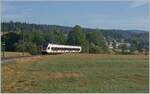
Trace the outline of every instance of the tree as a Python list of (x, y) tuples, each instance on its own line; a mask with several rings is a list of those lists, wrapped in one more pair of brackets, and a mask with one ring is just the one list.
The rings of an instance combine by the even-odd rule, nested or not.
[(21, 38), (22, 37), (18, 34), (13, 32), (9, 32), (11, 33), (8, 33), (2, 36), (2, 43), (5, 42), (5, 50), (8, 51), (15, 51), (15, 45), (14, 44), (18, 42)]
[(26, 45), (26, 52), (28, 52), (33, 55), (35, 55), (40, 53), (40, 51), (36, 44), (32, 43), (33, 42), (28, 42)]
[(40, 51), (35, 43), (30, 42), (26, 42), (22, 43), (21, 41), (15, 44), (16, 48), (17, 51), (22, 52), (22, 50), (23, 48), (25, 52), (28, 52), (33, 55), (39, 54), (39, 50)]
[(67, 42), (67, 44), (71, 45), (75, 45), (82, 46), (82, 52), (86, 52), (87, 48), (86, 44), (87, 45), (88, 44), (86, 40), (86, 37), (82, 29), (79, 25), (76, 25), (73, 29), (73, 31), (69, 32)]
[(129, 51), (128, 46), (127, 44), (122, 44), (118, 47), (121, 49), (122, 53), (123, 54), (127, 53), (127, 51), (128, 49)]
[[(108, 51), (108, 49), (105, 42), (105, 40), (103, 34), (99, 30), (94, 31), (87, 34), (87, 39), (89, 41), (91, 47), (89, 47), (89, 49), (90, 51), (89, 52), (92, 52), (92, 53), (95, 52), (95, 53), (102, 53), (102, 52), (107, 52)], [(92, 51), (93, 49), (94, 51)], [(96, 50), (97, 52), (95, 52)], [(96, 49), (97, 49), (97, 50)], [(100, 50), (101, 50), (101, 51)]]
[(44, 39), (41, 32), (34, 29), (30, 32), (29, 39), (29, 41), (34, 43), (38, 46), (42, 44), (43, 44), (44, 40)]
[(65, 44), (65, 38), (62, 32), (61, 32), (56, 28), (58, 27), (53, 27), (52, 31), (53, 37), (52, 35), (53, 39), (52, 37), (53, 41), (53, 43), (61, 44)]
[(134, 46), (132, 45), (131, 44), (130, 51), (132, 53), (138, 49)]
[(46, 44), (47, 43), (52, 43), (61, 44), (65, 44), (65, 38), (64, 34), (57, 29), (57, 27), (53, 27), (51, 31), (50, 30), (47, 32), (45, 32), (44, 36)]
[(89, 53), (99, 53), (99, 49), (98, 46), (97, 46), (93, 43), (88, 44), (90, 45), (89, 48)]
[(105, 46), (104, 37), (101, 32), (97, 30), (98, 31), (89, 32), (91, 33), (87, 34), (87, 40), (90, 42), (95, 43), (93, 44), (103, 47), (101, 46)]
[(52, 39), (54, 35), (53, 32), (49, 31), (51, 32), (46, 32), (43, 34), (45, 42), (46, 43), (52, 43)]

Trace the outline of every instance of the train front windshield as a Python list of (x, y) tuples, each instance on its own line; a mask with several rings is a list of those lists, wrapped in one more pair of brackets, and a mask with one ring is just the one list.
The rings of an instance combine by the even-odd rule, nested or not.
[(46, 49), (48, 45), (49, 44), (45, 44), (43, 45), (42, 46), (42, 50), (46, 50)]

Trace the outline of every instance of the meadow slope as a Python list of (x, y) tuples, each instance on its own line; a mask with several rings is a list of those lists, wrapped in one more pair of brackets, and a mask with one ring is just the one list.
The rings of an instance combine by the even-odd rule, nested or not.
[(1, 69), (2, 81), (1, 85), (2, 89), (2, 92), (13, 92), (13, 93), (17, 92), (21, 93), (22, 92), (30, 92), (34, 93), (39, 92), (39, 93), (46, 92), (55, 92), (57, 93), (62, 92), (66, 93), (67, 92), (71, 93), (74, 92), (78, 92), (78, 93), (82, 92), (86, 93), (88, 92), (92, 92), (96, 93), (103, 92), (107, 93), (108, 92), (148, 92), (149, 84), (149, 65), (148, 56), (144, 55), (109, 55), (89, 54), (66, 54), (62, 55), (48, 55), (26, 59), (20, 59), (6, 63), (2, 63), (2, 71)]

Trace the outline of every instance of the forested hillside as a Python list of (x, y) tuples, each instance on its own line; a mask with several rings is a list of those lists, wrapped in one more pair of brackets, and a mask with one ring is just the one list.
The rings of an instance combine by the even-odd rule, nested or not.
[[(64, 33), (67, 33), (73, 29), (73, 27), (62, 26), (56, 25), (48, 25), (44, 24), (46, 25), (36, 24), (22, 23), (20, 22), (5, 22), (1, 23), (2, 28), (1, 28), (2, 30), (1, 31), (7, 32), (11, 32), (11, 31), (15, 32), (21, 30), (28, 32), (32, 31), (33, 27), (36, 30), (44, 32), (52, 31), (53, 27), (55, 27), (60, 31)], [(112, 30), (108, 29), (109, 30), (105, 29), (107, 30), (103, 29), (100, 29), (100, 31), (102, 31), (105, 36), (106, 37), (110, 38), (117, 39), (123, 38), (128, 39), (134, 36), (140, 36), (142, 33), (142, 37), (148, 38), (148, 32), (143, 30), (144, 31), (140, 30), (115, 30), (117, 29)], [(83, 28), (83, 31), (86, 32), (91, 32), (97, 29), (85, 28)]]
[(111, 41), (115, 41), (120, 42), (123, 40), (131, 44), (131, 49), (142, 51), (140, 50), (144, 49), (148, 51), (149, 37), (149, 33), (145, 31), (135, 30), (110, 30), (98, 29), (82, 28), (81, 26), (77, 25), (75, 27), (71, 27), (54, 25), (47, 25), (33, 24), (17, 22), (4, 22), (2, 23), (1, 24), (1, 31), (4, 32), (12, 32), (10, 33), (6, 33), (6, 34), (2, 36), (2, 42), (6, 41), (5, 42), (6, 46), (5, 50), (12, 51), (22, 51), (23, 48), (26, 51), (32, 52), (34, 54), (40, 53), (40, 45), (47, 43), (67, 44), (72, 45), (80, 45), (84, 48), (83, 51), (83, 52), (98, 53), (103, 53), (108, 52), (108, 48), (106, 44)]

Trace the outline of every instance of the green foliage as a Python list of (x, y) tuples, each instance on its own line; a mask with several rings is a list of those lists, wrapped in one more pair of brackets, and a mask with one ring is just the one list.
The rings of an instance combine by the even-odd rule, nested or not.
[(19, 42), (14, 44), (15, 46), (15, 50), (19, 52), (23, 51), (25, 47), (24, 48), (25, 45), (26, 44), (21, 41), (19, 41)]
[(129, 48), (131, 53), (137, 50), (135, 46), (132, 46)]
[(82, 45), (85, 40), (85, 36), (80, 26), (76, 25), (73, 29), (74, 30), (70, 32), (68, 36), (67, 43), (67, 44), (72, 45)]
[(52, 30), (52, 42), (54, 43), (61, 44), (65, 44), (65, 38), (62, 32), (60, 32), (55, 26)]
[(37, 45), (42, 45), (44, 42), (44, 38), (42, 34), (42, 32), (38, 31), (37, 32), (34, 28), (32, 32), (31, 31), (29, 37), (30, 37), (29, 41), (35, 43)]
[(87, 39), (89, 42), (90, 43), (89, 48), (89, 52), (92, 53), (103, 53), (108, 51), (108, 49), (105, 42), (103, 34), (98, 30), (91, 32), (87, 34)]
[(46, 32), (42, 35), (44, 35), (45, 41), (47, 43), (52, 43), (52, 41), (53, 33), (51, 32)]
[(128, 40), (130, 44), (131, 42), (131, 47), (134, 48), (134, 49), (140, 51), (138, 52), (142, 52), (142, 49), (146, 49), (144, 50), (149, 51), (149, 43), (148, 38), (149, 36), (148, 35), (150, 34), (146, 33), (142, 33), (144, 34), (140, 33), (142, 34), (135, 36), (131, 36), (133, 37), (127, 40), (127, 42)]
[(45, 42), (48, 43), (52, 43), (61, 44), (65, 44), (65, 37), (63, 33), (59, 31), (56, 27), (53, 27), (51, 31), (47, 32), (44, 33)]
[(86, 39), (86, 37), (82, 29), (79, 25), (77, 25), (73, 28), (73, 32), (72, 30), (68, 35), (67, 44), (72, 45), (77, 45), (82, 46), (82, 52), (86, 52), (87, 50), (86, 44), (87, 46), (88, 44), (88, 43)]
[(105, 44), (104, 37), (100, 31), (94, 31), (88, 34), (87, 35), (87, 39), (91, 44), (91, 42), (94, 43), (94, 44), (102, 47), (106, 45)]
[(90, 43), (89, 48), (89, 53), (108, 53), (108, 49), (102, 48), (100, 46), (93, 44), (95, 43)]
[[(44, 39), (44, 43), (47, 42), (47, 43), (52, 42), (52, 38), (55, 37), (54, 42), (55, 43), (60, 43), (60, 44), (64, 43), (68, 44), (68, 40), (62, 41), (61, 42), (59, 41), (64, 39), (62, 38), (53, 36), (53, 34), (50, 34), (50, 36), (45, 33), (50, 32), (51, 32), (55, 29), (58, 29), (54, 31), (60, 31), (63, 32), (63, 37), (65, 33), (65, 39), (67, 39), (66, 35), (71, 31), (72, 31), (72, 27), (68, 27), (53, 25), (46, 25), (34, 24), (24, 23), (9, 21), (11, 22), (2, 22), (1, 25), (1, 31), (4, 32), (17, 32), (24, 31), (24, 35), (27, 41), (28, 37), (26, 37), (25, 33), (30, 35), (32, 31), (36, 31), (43, 32), (39, 35), (43, 35), (44, 38), (42, 40)], [(106, 39), (106, 41), (110, 41), (115, 40), (118, 42), (121, 42), (122, 39), (124, 39), (126, 43), (127, 42), (134, 46), (139, 52), (143, 50), (141, 49), (146, 49), (144, 50), (149, 51), (149, 32), (147, 32), (136, 30), (114, 30), (116, 29), (108, 30), (100, 30), (84, 28), (81, 30), (85, 31), (85, 35), (86, 34), (90, 32), (97, 31), (103, 32), (102, 33)], [(36, 44), (41, 44), (41, 42), (36, 42)], [(136, 40), (137, 42), (137, 43), (135, 42)], [(14, 49), (13, 46), (12, 48)], [(47, 39), (46, 37), (47, 35)], [(71, 43), (70, 41), (69, 43)]]
[(39, 50), (40, 51), (35, 43), (29, 42), (23, 42), (25, 43), (20, 42), (15, 44), (16, 46), (16, 50), (22, 52), (23, 51), (28, 52), (33, 55), (39, 54)]
[(40, 51), (37, 46), (36, 44), (29, 42), (28, 44), (27, 42), (26, 48), (26, 52), (28, 52), (33, 55), (39, 54), (39, 50)]
[[(74, 30), (70, 32), (66, 38), (63, 33), (58, 30), (57, 27), (54, 26), (49, 32), (42, 32), (34, 28), (30, 32), (26, 32), (23, 30), (24, 31), (19, 30), (18, 32), (12, 34), (19, 35), (17, 36), (21, 39), (18, 39), (14, 38), (14, 36), (15, 35), (11, 36), (6, 37), (9, 39), (5, 42), (10, 43), (8, 42), (13, 43), (10, 45), (16, 45), (12, 47), (15, 51), (23, 51), (23, 50), (28, 52), (32, 54), (36, 54), (40, 53), (40, 46), (45, 43), (65, 44), (74, 45), (82, 46), (82, 52), (91, 53), (100, 53), (104, 52), (106, 47), (105, 48), (105, 43), (103, 35), (99, 31), (95, 31), (90, 33), (86, 36), (82, 29), (79, 25), (77, 25), (72, 29)], [(15, 42), (11, 42), (13, 41), (11, 39), (15, 40)], [(9, 46), (10, 47), (8, 43), (7, 46)], [(10, 35), (12, 35), (11, 32)], [(66, 40), (67, 38), (67, 42)]]
[(90, 53), (100, 53), (102, 49), (100, 49), (100, 47), (95, 45), (94, 43), (90, 43), (89, 52)]
[(2, 36), (2, 43), (5, 43), (5, 50), (10, 51), (15, 51), (15, 45), (14, 44), (18, 42), (21, 38), (22, 37), (18, 34), (13, 32), (9, 32), (11, 33), (8, 33)]
[(122, 50), (122, 54), (125, 54), (129, 52), (126, 50), (129, 50), (129, 46), (128, 48), (127, 44), (122, 44), (118, 47)]
[[(106, 46), (106, 42), (109, 41), (116, 40), (117, 42), (121, 42), (122, 38), (126, 42), (131, 44), (130, 50), (133, 52), (136, 50), (139, 52), (143, 52), (143, 50), (148, 52), (149, 50), (148, 32), (137, 33), (135, 32), (120, 30), (104, 30), (92, 29), (82, 28), (78, 25), (77, 24), (74, 28), (68, 27), (50, 25), (46, 25), (30, 24), (26, 23), (12, 22), (13, 21), (6, 23), (1, 23), (2, 29), (2, 31), (8, 33), (2, 36), (2, 43), (3, 43), (5, 39), (5, 50), (8, 51), (17, 51), (14, 45), (20, 41), (24, 41), (25, 42), (30, 43), (30, 42), (35, 44), (38, 50), (40, 50), (40, 45), (47, 43), (63, 44), (76, 45), (82, 46), (82, 52), (87, 52), (85, 53), (91, 52), (91, 49), (97, 49), (97, 52), (95, 53), (107, 53), (108, 51), (108, 47)], [(113, 42), (113, 46), (115, 47), (115, 42)]]

